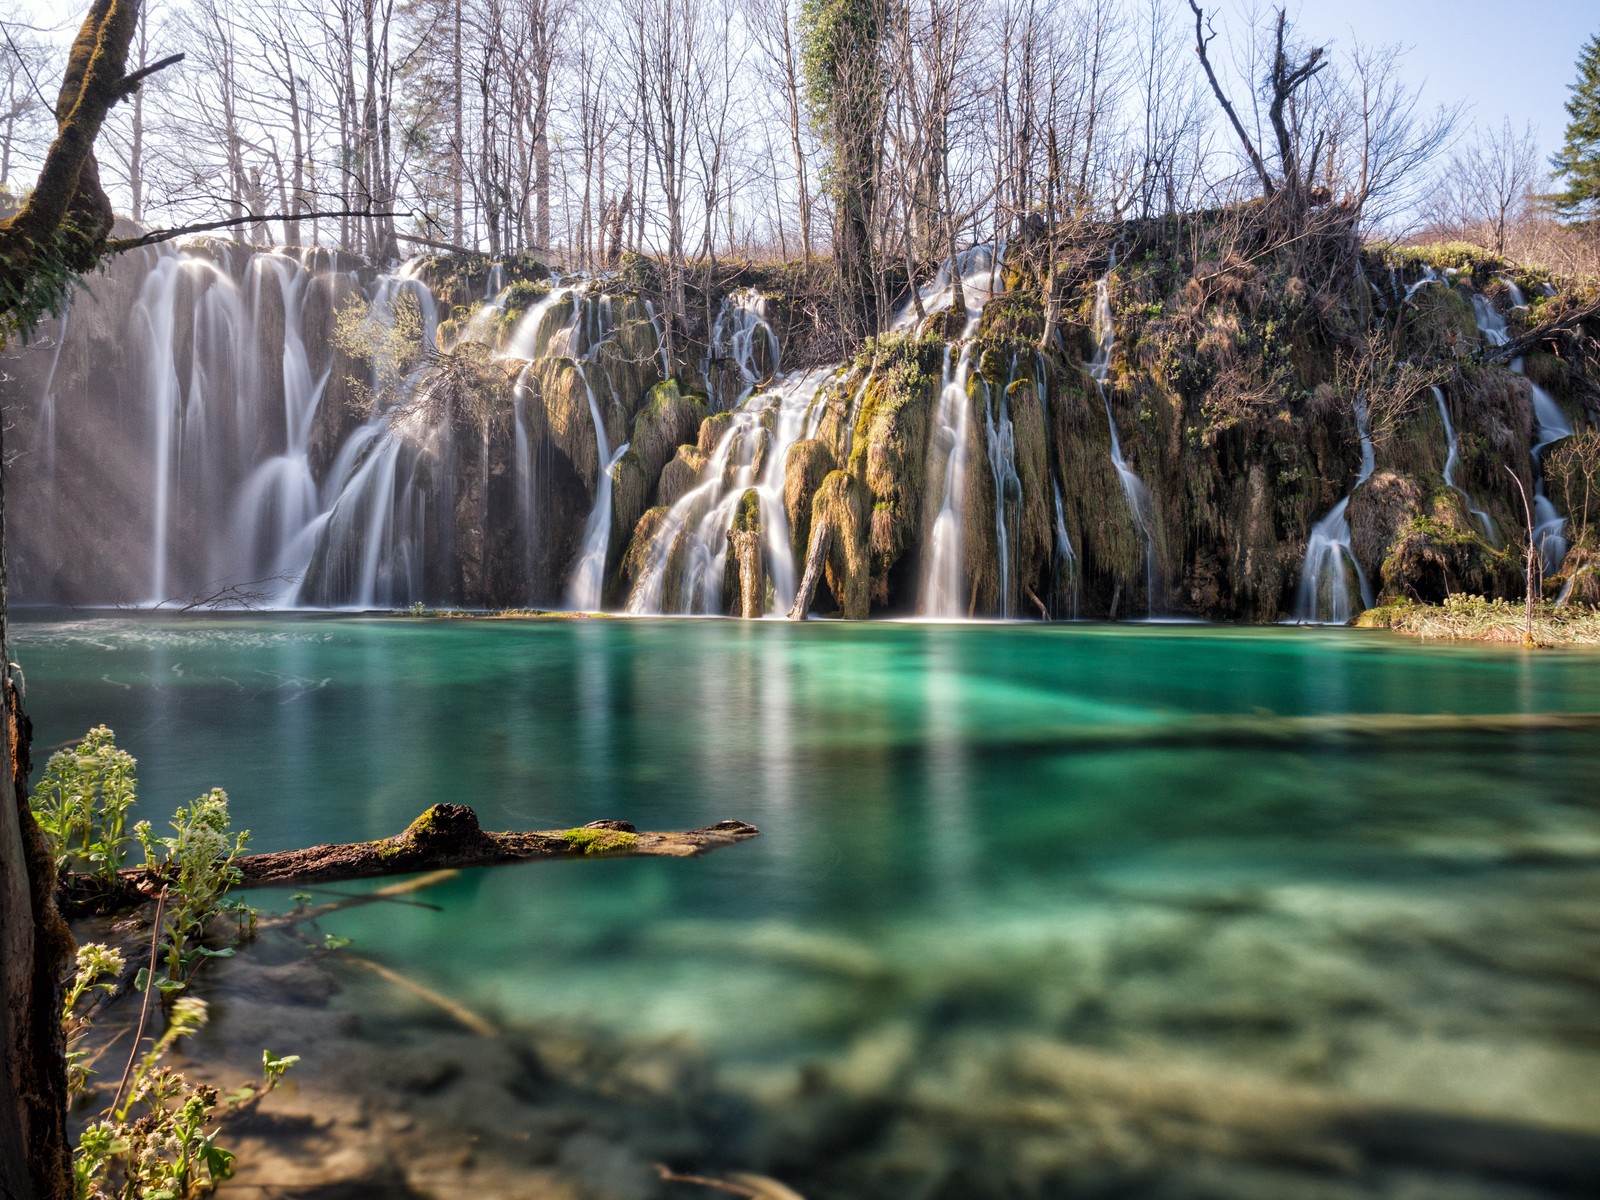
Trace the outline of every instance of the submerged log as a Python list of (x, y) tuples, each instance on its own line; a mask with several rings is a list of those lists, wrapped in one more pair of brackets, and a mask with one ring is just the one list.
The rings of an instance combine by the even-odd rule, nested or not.
[[(296, 886), (529, 860), (603, 856), (692, 857), (754, 837), (760, 831), (746, 823), (731, 819), (701, 829), (666, 832), (638, 831), (626, 821), (603, 820), (565, 831), (493, 832), (483, 831), (472, 808), (443, 802), (426, 809), (407, 829), (392, 837), (367, 842), (318, 845), (302, 849), (249, 855), (235, 860), (241, 887)], [(157, 895), (166, 883), (165, 873), (140, 867), (121, 870), (115, 884), (90, 894), (67, 893), (66, 904), (74, 916), (121, 911), (140, 905)]]

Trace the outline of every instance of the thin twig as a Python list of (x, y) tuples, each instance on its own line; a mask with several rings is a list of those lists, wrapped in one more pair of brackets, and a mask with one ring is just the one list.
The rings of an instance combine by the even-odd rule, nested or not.
[(114, 1099), (107, 1112), (113, 1113), (119, 1110), (122, 1097), (129, 1081), (144, 1033), (149, 1010), (151, 994), (155, 989), (155, 971), (160, 929), (167, 891), (165, 886), (158, 895), (155, 915), (153, 920), (149, 964), (140, 1015), (130, 1053)]

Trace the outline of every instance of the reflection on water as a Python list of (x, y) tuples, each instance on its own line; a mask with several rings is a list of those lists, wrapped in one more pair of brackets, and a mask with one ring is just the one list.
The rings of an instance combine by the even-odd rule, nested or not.
[[(1512, 1195), (1477, 1187), (1563, 1188), (1600, 1147), (1600, 736), (1575, 733), (1455, 733), (1220, 746), (1084, 743), (1070, 731), (1136, 729), (1220, 713), (1269, 725), (1272, 715), (1600, 711), (1600, 658), (1440, 648), (1344, 631), (607, 621), (530, 623), (280, 619), (24, 622), (15, 635), (41, 747), (106, 721), (139, 759), (144, 802), (168, 809), (220, 783), (260, 849), (388, 835), (434, 800), (469, 802), (491, 828), (561, 828), (606, 816), (669, 829), (740, 817), (763, 828), (761, 840), (702, 860), (575, 863), (471, 873), (428, 894), (442, 909), (370, 907), (338, 919), (362, 951), (508, 1022), (686, 1039), (750, 1096), (782, 1095), (783, 1082), (874, 1099), (898, 1124), (845, 1153), (791, 1129), (827, 1194), (912, 1195), (906, 1188), (857, 1186), (916, 1139), (987, 1130), (1010, 1164), (967, 1168), (964, 1195), (1001, 1194), (1027, 1157), (1025, 1128), (1051, 1135), (1050, 1163), (1158, 1161), (1194, 1186), (1165, 1195), (1256, 1195), (1236, 1183), (1198, 1191), (1180, 1136), (1150, 1132), (1164, 1103), (1197, 1145), (1239, 1144), (1245, 1157), (1290, 1153), (1241, 1113), (1316, 1113), (1342, 1130), (1330, 1155), (1416, 1156), (1456, 1181), (1424, 1195)], [(1487, 1141), (1532, 1128), (1565, 1132), (1562, 1151), (1507, 1149), (1488, 1166)]]

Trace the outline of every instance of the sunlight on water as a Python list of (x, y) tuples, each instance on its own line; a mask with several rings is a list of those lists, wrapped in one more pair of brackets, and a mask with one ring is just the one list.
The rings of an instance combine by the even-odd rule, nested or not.
[(428, 895), (443, 909), (368, 907), (337, 918), (361, 950), (509, 1022), (574, 1021), (603, 1030), (684, 1035), (741, 1070), (860, 1055), (910, 1031), (927, 1046), (1088, 1047), (1134, 1064), (1191, 1064), (1213, 1077), (1315, 1087), (1341, 1097), (1600, 1133), (1600, 922), (1600, 797), (1593, 775), (1600, 735), (1451, 733), (1303, 743), (1097, 741), (1224, 714), (1268, 730), (1275, 715), (1600, 711), (1600, 661), (1592, 655), (1437, 648), (1349, 631), (631, 621), (503, 622), (283, 617), (279, 619), (24, 621), (15, 633), (41, 749), (104, 720), (139, 759), (143, 796), (163, 810), (222, 784), (259, 850), (389, 835), (434, 801), (471, 803), (489, 828), (564, 828), (607, 816), (668, 829), (739, 817), (762, 828), (758, 841), (702, 859), (570, 863), (469, 873)]

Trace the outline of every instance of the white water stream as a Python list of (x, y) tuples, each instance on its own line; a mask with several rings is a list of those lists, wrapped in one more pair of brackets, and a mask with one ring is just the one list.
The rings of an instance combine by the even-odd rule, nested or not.
[(1115, 333), (1109, 298), (1110, 278), (1116, 267), (1116, 252), (1113, 248), (1106, 274), (1096, 282), (1096, 297), (1093, 312), (1093, 329), (1098, 348), (1089, 366), (1105, 408), (1109, 429), (1111, 458), (1128, 506), (1144, 546), (1145, 555), (1146, 616), (1157, 616), (1158, 565), (1154, 532), (1153, 501), (1146, 485), (1124, 458), (1107, 387), (1115, 341)]
[(835, 374), (836, 366), (778, 376), (771, 387), (754, 393), (732, 415), (701, 473), (700, 483), (672, 505), (644, 552), (644, 564), (626, 602), (626, 612), (643, 615), (665, 613), (722, 614), (728, 540), (742, 497), (753, 488), (758, 498), (763, 557), (774, 598), (767, 611), (781, 615), (791, 607), (798, 579), (783, 496), (786, 458), (795, 442), (814, 434), (821, 410), (815, 403), (820, 388)]
[(1374, 604), (1372, 589), (1352, 548), (1352, 533), (1347, 513), (1353, 491), (1367, 481), (1375, 469), (1375, 454), (1365, 404), (1356, 408), (1356, 419), (1361, 445), (1361, 466), (1353, 489), (1313, 526), (1307, 546), (1297, 596), (1294, 620), (1300, 623), (1346, 624), (1360, 611), (1352, 602), (1350, 575), (1355, 575), (1357, 595), (1363, 608)]
[(1447, 458), (1443, 470), (1443, 477), (1446, 485), (1459, 494), (1471, 515), (1478, 519), (1486, 538), (1493, 541), (1495, 535), (1493, 522), (1487, 513), (1473, 506), (1471, 496), (1456, 480), (1455, 473), (1459, 463), (1459, 442), (1457, 433), (1449, 414), (1446, 398), (1442, 388), (1433, 385), (1432, 390), (1447, 439)]

